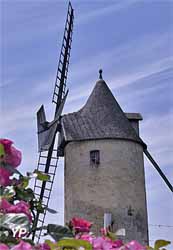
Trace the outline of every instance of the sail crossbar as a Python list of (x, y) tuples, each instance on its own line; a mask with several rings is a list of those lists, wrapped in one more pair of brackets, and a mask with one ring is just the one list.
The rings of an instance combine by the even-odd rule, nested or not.
[[(45, 171), (47, 159), (48, 157), (48, 151), (40, 152), (39, 155), (38, 163), (37, 167), (37, 171), (48, 174), (49, 178), (49, 180), (45, 182), (37, 179), (35, 181), (34, 188), (34, 192), (36, 199), (38, 199), (41, 203), (42, 207), (44, 208), (44, 212), (43, 213), (39, 213), (36, 215), (35, 222), (37, 223), (35, 223), (38, 228), (42, 228), (43, 227), (45, 223), (45, 219), (48, 206), (50, 199), (53, 186), (54, 180), (58, 163), (59, 156), (58, 158), (57, 154), (57, 150), (54, 149), (52, 155), (48, 171)], [(38, 242), (43, 235), (44, 229), (43, 229), (34, 233), (34, 237), (36, 237)], [(44, 189), (44, 192), (41, 191)], [(42, 196), (41, 194), (42, 192)]]
[(72, 6), (70, 2), (69, 2), (67, 15), (64, 33), (63, 38), (62, 46), (61, 48), (59, 60), (56, 77), (55, 84), (52, 101), (54, 103), (58, 106), (59, 106), (66, 93), (66, 86), (68, 70), (70, 56), (72, 40), (73, 29), (73, 25), (74, 15)]
[[(37, 114), (38, 137), (39, 153), (39, 157), (38, 161), (37, 170), (50, 176), (50, 180), (46, 181), (41, 181), (37, 179), (34, 186), (34, 192), (37, 198), (45, 209), (43, 213), (37, 212), (34, 219), (34, 228), (40, 227), (41, 229), (44, 226), (46, 214), (52, 190), (58, 162), (59, 156), (59, 152), (56, 143), (56, 135), (59, 130), (59, 123), (68, 92), (66, 89), (67, 76), (69, 63), (72, 40), (74, 12), (71, 3), (69, 2), (65, 27), (63, 39), (58, 66), (52, 102), (56, 104), (54, 119), (51, 123), (47, 122), (44, 109), (42, 105)], [(35, 230), (32, 235), (32, 241), (36, 237), (38, 243), (42, 234), (43, 228), (38, 233)]]

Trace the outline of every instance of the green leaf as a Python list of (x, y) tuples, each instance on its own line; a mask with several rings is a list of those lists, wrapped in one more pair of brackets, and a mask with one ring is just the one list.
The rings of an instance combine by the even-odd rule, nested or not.
[(116, 234), (109, 231), (107, 233), (107, 237), (114, 241), (114, 240), (118, 239), (117, 238)]
[(157, 240), (155, 243), (154, 248), (155, 250), (159, 250), (161, 246), (162, 247), (163, 247), (168, 245), (172, 242), (164, 240), (160, 239), (162, 240)]
[(48, 224), (47, 229), (48, 234), (52, 236), (52, 237), (55, 241), (59, 241), (61, 239), (65, 237), (72, 238), (74, 237), (70, 229), (66, 227), (52, 224)]
[(20, 200), (23, 200), (27, 202), (32, 201), (30, 200), (34, 199), (34, 193), (32, 189), (28, 188), (29, 189), (24, 189), (16, 187), (16, 198)]
[(29, 179), (34, 178), (38, 177), (36, 176), (38, 175), (34, 172), (38, 171), (36, 170), (33, 172), (27, 172), (26, 174)]
[(39, 227), (36, 227), (34, 230), (34, 231), (47, 230), (47, 226), (43, 226)]
[(47, 207), (48, 208), (45, 208), (47, 211), (53, 214), (56, 214), (58, 212), (56, 210), (52, 209), (51, 209)]
[(0, 158), (5, 156), (5, 150), (3, 144), (0, 143)]
[(21, 179), (20, 178), (22, 188), (26, 188), (28, 186), (30, 178), (28, 177), (22, 176)]
[[(2, 226), (0, 226), (0, 239), (2, 237), (6, 237), (14, 235), (13, 234), (11, 230), (11, 229), (6, 228)], [(1, 241), (0, 240), (0, 242), (1, 242)]]
[(50, 180), (50, 176), (49, 175), (38, 170), (36, 170), (33, 172), (37, 174), (37, 179), (42, 181), (46, 181)]
[(26, 232), (29, 232), (30, 228), (30, 222), (27, 216), (23, 213), (9, 213), (7, 214), (0, 214), (0, 221), (1, 227), (8, 229), (13, 230), (17, 228), (21, 228), (26, 230)]
[(12, 186), (8, 186), (6, 187), (0, 187), (0, 198), (4, 198), (8, 200), (9, 199), (10, 199), (15, 196), (16, 193), (13, 187)]
[(57, 243), (54, 243), (49, 240), (45, 240), (45, 242), (51, 249), (52, 250), (56, 250), (58, 247)]
[(56, 244), (60, 247), (64, 247), (62, 248), (67, 247), (74, 248), (74, 250), (77, 249), (79, 249), (83, 247), (86, 250), (92, 250), (92, 245), (88, 242), (83, 240), (71, 239), (65, 239), (61, 240)]
[(18, 242), (18, 240), (14, 237), (10, 235), (6, 236), (5, 234), (1, 234), (0, 237), (0, 243), (8, 244), (8, 245), (12, 244), (16, 245)]
[(44, 208), (41, 203), (42, 202), (37, 202), (35, 205), (35, 207), (38, 213), (44, 213)]

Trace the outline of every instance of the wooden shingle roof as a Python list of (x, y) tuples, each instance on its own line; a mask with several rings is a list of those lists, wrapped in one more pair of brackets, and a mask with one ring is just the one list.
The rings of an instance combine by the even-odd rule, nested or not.
[(62, 116), (61, 123), (63, 131), (65, 142), (82, 140), (111, 138), (109, 139), (123, 139), (135, 141), (143, 144), (142, 140), (138, 136), (125, 114), (111, 92), (104, 80), (100, 79), (96, 84), (84, 107), (77, 112), (72, 113), (68, 114)]

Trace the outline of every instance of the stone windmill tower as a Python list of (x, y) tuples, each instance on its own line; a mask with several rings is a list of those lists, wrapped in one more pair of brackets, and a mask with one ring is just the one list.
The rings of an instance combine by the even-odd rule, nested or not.
[[(70, 2), (69, 2), (65, 27), (58, 65), (52, 101), (55, 106), (54, 119), (50, 122), (47, 121), (43, 104), (37, 112), (37, 123), (38, 145), (39, 156), (38, 158), (37, 171), (48, 174), (49, 176), (49, 181), (35, 179), (34, 190), (35, 196), (42, 202), (43, 207), (48, 207), (58, 164), (59, 157), (64, 156), (65, 160), (65, 222), (75, 216), (80, 216), (92, 221), (96, 225), (94, 231), (98, 232), (103, 225), (103, 217), (105, 218), (104, 224), (109, 225), (111, 224), (114, 230), (125, 228), (126, 232), (126, 240), (135, 239), (145, 244), (148, 240), (148, 232), (144, 171), (143, 151), (147, 157), (156, 169), (171, 191), (173, 193), (173, 187), (151, 155), (148, 151), (146, 146), (139, 136), (139, 120), (142, 120), (141, 115), (136, 113), (124, 113), (109, 89), (102, 77), (102, 71), (100, 71), (100, 79), (97, 81), (93, 91), (84, 107), (77, 112), (65, 115), (62, 114), (68, 93), (67, 84), (67, 78), (71, 49), (73, 29), (74, 10)], [(46, 208), (43, 214), (36, 210), (36, 215), (33, 226), (41, 228), (38, 232), (34, 231), (32, 235), (32, 239), (38, 242), (43, 235), (46, 213)]]
[(74, 216), (82, 217), (91, 221), (97, 226), (93, 229), (97, 232), (103, 225), (104, 214), (109, 213), (112, 215), (113, 229), (125, 228), (126, 232), (126, 241), (135, 239), (145, 244), (148, 242), (148, 230), (146, 201), (143, 152), (145, 145), (139, 137), (139, 120), (143, 120), (139, 113), (124, 113), (105, 82), (102, 78), (102, 71), (100, 71), (100, 78), (97, 82), (92, 92), (83, 108), (76, 112), (62, 116), (61, 121), (61, 130), (59, 144), (65, 159), (65, 221), (69, 220)]

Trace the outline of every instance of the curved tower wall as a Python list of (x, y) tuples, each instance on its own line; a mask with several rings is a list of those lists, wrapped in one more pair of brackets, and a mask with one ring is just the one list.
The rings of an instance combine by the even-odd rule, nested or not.
[[(133, 239), (145, 244), (148, 242), (148, 233), (146, 201), (143, 154), (143, 149), (140, 144), (132, 141), (116, 139), (101, 139), (99, 140), (77, 141), (68, 143), (65, 147), (65, 222), (70, 220), (73, 216), (81, 217), (92, 221), (95, 225), (92, 230), (98, 233), (103, 224), (104, 213), (112, 213), (112, 218), (114, 222), (113, 227), (114, 231), (121, 228), (125, 228), (126, 232), (126, 237), (124, 238), (128, 241)], [(90, 150), (100, 150), (100, 163), (97, 168), (90, 164)]]

